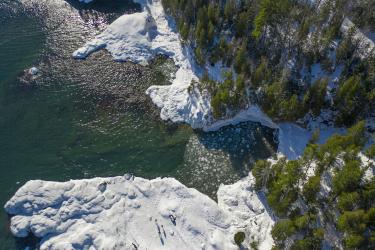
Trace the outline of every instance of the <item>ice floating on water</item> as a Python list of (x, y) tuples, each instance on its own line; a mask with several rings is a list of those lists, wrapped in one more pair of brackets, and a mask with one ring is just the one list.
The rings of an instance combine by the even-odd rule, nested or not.
[(277, 124), (276, 124), (265, 114), (263, 112), (258, 106), (254, 105), (253, 105), (246, 109), (240, 112), (232, 118), (230, 119), (221, 120), (217, 121), (210, 125), (203, 128), (204, 131), (215, 131), (221, 128), (222, 127), (230, 125), (236, 125), (242, 122), (252, 121), (254, 122), (258, 122), (264, 126), (275, 129), (279, 128)]

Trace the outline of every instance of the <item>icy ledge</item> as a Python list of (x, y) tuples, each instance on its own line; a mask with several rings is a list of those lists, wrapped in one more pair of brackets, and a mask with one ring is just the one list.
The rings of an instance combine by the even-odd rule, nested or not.
[(232, 185), (220, 187), (218, 193), (218, 203), (194, 189), (188, 188), (173, 178), (159, 178), (151, 180), (126, 175), (123, 177), (99, 178), (84, 180), (73, 180), (63, 183), (36, 180), (27, 182), (5, 205), (5, 209), (9, 214), (14, 215), (11, 219), (11, 232), (18, 237), (26, 237), (30, 232), (41, 239), (41, 249), (238, 249), (233, 240), (234, 234), (239, 231), (244, 231), (248, 237), (247, 241), (258, 241), (260, 249), (270, 249), (273, 243), (270, 231), (274, 222), (258, 193), (253, 190), (254, 177), (250, 176)]

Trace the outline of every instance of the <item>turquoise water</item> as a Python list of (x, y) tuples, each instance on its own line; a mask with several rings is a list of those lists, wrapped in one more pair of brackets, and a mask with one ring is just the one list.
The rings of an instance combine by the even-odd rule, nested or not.
[[(251, 123), (228, 127), (214, 133), (205, 133), (191, 130), (187, 125), (176, 125), (160, 121), (157, 110), (143, 92), (155, 82), (168, 84), (168, 75), (176, 69), (169, 60), (160, 58), (147, 68), (128, 63), (117, 63), (103, 50), (82, 61), (75, 61), (70, 57), (73, 51), (104, 28), (107, 24), (122, 13), (136, 11), (137, 7), (127, 1), (113, 0), (110, 7), (99, 4), (84, 6), (78, 4), (55, 7), (54, 3), (61, 0), (24, 4), (11, 0), (0, 0), (0, 204), (3, 205), (22, 184), (31, 179), (64, 181), (70, 179), (122, 175), (128, 172), (144, 177), (172, 176), (189, 186), (194, 187), (215, 198), (215, 191), (220, 183), (231, 183), (247, 173), (255, 159), (268, 157), (275, 148), (272, 138), (272, 131)], [(0, 211), (0, 249), (17, 249), (33, 244), (28, 240), (14, 240), (8, 229), (8, 216)], [(32, 85), (22, 84), (17, 78), (23, 70), (36, 65), (42, 72)]]

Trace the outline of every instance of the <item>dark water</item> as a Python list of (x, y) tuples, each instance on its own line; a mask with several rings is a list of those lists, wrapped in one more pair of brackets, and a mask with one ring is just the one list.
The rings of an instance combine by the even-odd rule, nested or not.
[[(114, 62), (108, 52), (102, 51), (94, 54), (84, 61), (76, 61), (71, 58), (71, 53), (121, 14), (137, 11), (138, 7), (129, 1), (123, 0), (102, 1), (87, 6), (68, 1), (72, 6), (61, 0), (31, 1), (0, 0), (0, 201), (1, 207), (22, 184), (31, 179), (38, 179), (62, 181), (71, 179), (121, 175), (130, 172), (142, 177), (173, 176), (190, 187), (194, 187), (214, 198), (219, 183), (230, 183), (245, 175), (256, 159), (268, 157), (272, 153), (275, 146), (272, 139), (272, 131), (253, 123), (248, 123), (226, 128), (214, 133), (205, 133), (191, 130), (187, 125), (175, 125), (160, 121), (157, 110), (144, 93), (147, 87), (155, 83), (168, 83), (170, 72), (176, 70), (170, 60), (159, 58), (147, 68), (128, 63)], [(8, 215), (0, 211), (0, 249), (10, 249), (23, 248), (32, 243), (27, 240), (16, 241), (11, 235), (8, 228)], [(36, 65), (42, 72), (32, 85), (22, 84), (17, 78), (23, 70)]]

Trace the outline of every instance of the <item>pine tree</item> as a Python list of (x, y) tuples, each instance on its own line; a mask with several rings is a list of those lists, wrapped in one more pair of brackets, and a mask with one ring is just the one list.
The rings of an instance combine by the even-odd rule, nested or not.
[(225, 18), (227, 21), (228, 22), (232, 22), (233, 16), (234, 16), (235, 4), (234, 0), (227, 0), (224, 8), (224, 14)]

